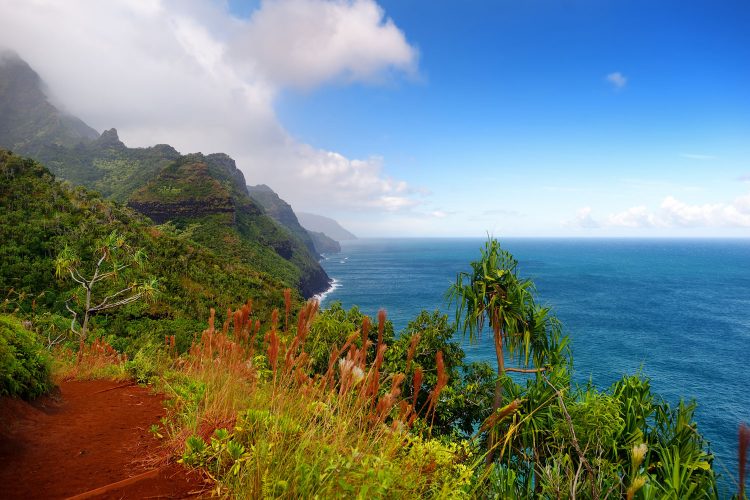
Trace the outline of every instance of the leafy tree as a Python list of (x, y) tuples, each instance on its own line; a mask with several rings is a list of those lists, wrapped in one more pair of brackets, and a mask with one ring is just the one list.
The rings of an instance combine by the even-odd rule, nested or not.
[[(492, 409), (495, 413), (502, 407), (504, 379), (509, 372), (538, 374), (563, 361), (565, 342), (561, 342), (560, 325), (547, 309), (535, 305), (532, 281), (519, 277), (516, 260), (510, 253), (502, 249), (497, 239), (489, 238), (481, 252), (481, 260), (471, 262), (471, 272), (460, 272), (448, 292), (451, 302), (456, 304), (456, 322), (473, 343), (483, 331), (486, 322), (492, 330), (497, 364), (497, 374)], [(494, 437), (492, 431), (489, 437), (487, 463), (493, 459)], [(516, 361), (520, 366), (505, 366), (506, 354)]]
[[(113, 230), (109, 235), (97, 241), (94, 255), (96, 263), (91, 270), (87, 271), (78, 256), (66, 245), (55, 261), (55, 271), (58, 278), (69, 275), (86, 294), (82, 300), (76, 293), (66, 303), (66, 307), (72, 315), (70, 330), (79, 338), (78, 363), (82, 359), (84, 344), (88, 334), (89, 321), (93, 314), (129, 304), (140, 299), (152, 300), (157, 292), (157, 280), (153, 277), (140, 281), (123, 282), (127, 275), (126, 271), (133, 266), (142, 267), (146, 257), (142, 250), (136, 250), (127, 245), (125, 239)], [(83, 316), (83, 320), (77, 326), (79, 314)], [(75, 304), (75, 309), (70, 306), (71, 299)]]

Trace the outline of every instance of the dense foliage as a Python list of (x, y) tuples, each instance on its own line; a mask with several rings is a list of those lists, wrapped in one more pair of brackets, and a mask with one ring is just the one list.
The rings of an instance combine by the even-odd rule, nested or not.
[(47, 392), (52, 386), (50, 378), (50, 360), (49, 355), (42, 345), (37, 339), (34, 333), (26, 329), (22, 323), (17, 319), (7, 315), (0, 315), (0, 396), (10, 395), (25, 398), (31, 398)]
[[(532, 283), (519, 275), (513, 258), (491, 239), (469, 272), (459, 275), (452, 296), (462, 302), (455, 324), (438, 312), (423, 311), (399, 333), (381, 312), (373, 322), (356, 308), (346, 310), (338, 303), (319, 313), (315, 301), (299, 309), (299, 295), (282, 289), (283, 281), (257, 271), (242, 256), (243, 243), (214, 244), (230, 238), (217, 223), (202, 228), (178, 222), (154, 227), (148, 220), (91, 192), (54, 181), (52, 174), (35, 162), (0, 151), (0, 284), (6, 310), (28, 317), (46, 344), (53, 345), (70, 320), (65, 303), (74, 304), (80, 283), (62, 273), (55, 279), (55, 267), (90, 277), (103, 253), (125, 248), (149, 257), (123, 270), (122, 280), (101, 280), (103, 297), (153, 276), (158, 284), (152, 302), (136, 301), (91, 315), (91, 334), (75, 373), (120, 373), (160, 384), (172, 397), (170, 416), (157, 433), (167, 436), (185, 463), (204, 468), (220, 486), (238, 496), (349, 496), (458, 497), (711, 498), (718, 496), (712, 457), (693, 420), (694, 404), (669, 405), (651, 392), (648, 380), (635, 376), (624, 377), (607, 390), (573, 385), (567, 339), (551, 311), (538, 305)], [(498, 350), (498, 371), (484, 363), (467, 363), (457, 335), (465, 330), (472, 341), (484, 334), (488, 325)], [(37, 381), (47, 372), (43, 360), (22, 371), (17, 362), (6, 362), (9, 342), (2, 344), (3, 368)], [(47, 387), (23, 382), (12, 391), (33, 395)], [(39, 352), (23, 335), (24, 348), (13, 347), (13, 352)], [(67, 360), (74, 354), (62, 349), (57, 356)], [(215, 315), (213, 304), (226, 314)]]
[[(148, 257), (133, 276), (136, 280), (152, 276), (158, 277), (160, 292), (152, 303), (134, 303), (120, 309), (104, 312), (91, 318), (94, 334), (107, 333), (118, 348), (132, 350), (149, 341), (160, 341), (167, 333), (176, 335), (178, 344), (186, 350), (194, 333), (205, 327), (205, 320), (211, 307), (225, 308), (251, 298), (260, 313), (270, 314), (270, 305), (282, 300), (283, 282), (230, 255), (220, 255), (195, 242), (188, 231), (182, 231), (171, 225), (156, 227), (143, 217), (126, 208), (108, 201), (85, 189), (58, 182), (42, 165), (0, 150), (0, 283), (4, 311), (37, 316), (35, 323), (40, 329), (60, 328), (61, 318), (69, 318), (64, 303), (74, 295), (77, 285), (69, 276), (55, 277), (55, 259), (66, 247), (81, 259), (82, 269), (92, 270), (97, 242), (116, 230), (129, 245), (142, 251)], [(109, 291), (105, 285), (101, 292)]]

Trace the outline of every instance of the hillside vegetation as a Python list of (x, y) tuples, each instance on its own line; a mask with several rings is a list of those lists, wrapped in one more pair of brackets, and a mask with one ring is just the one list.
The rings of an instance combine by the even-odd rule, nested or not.
[[(323, 291), (329, 286), (329, 279), (317, 260), (317, 254), (306, 232), (296, 234), (264, 214), (259, 206), (249, 198), (244, 176), (229, 156), (221, 154), (183, 156), (169, 145), (162, 144), (146, 148), (128, 148), (119, 138), (116, 129), (106, 130), (100, 135), (80, 120), (64, 113), (53, 105), (40, 77), (15, 54), (3, 54), (0, 61), (0, 147), (25, 154), (44, 164), (56, 177), (97, 191), (107, 198), (120, 203), (128, 203), (160, 223), (172, 221), (181, 229), (192, 224), (195, 238), (224, 257), (239, 258), (256, 271), (272, 274), (307, 297)], [(213, 216), (227, 213), (231, 218)], [(218, 222), (218, 228), (209, 227)]]
[(49, 171), (37, 162), (0, 150), (0, 251), (0, 296), (4, 299), (3, 308), (9, 312), (31, 313), (44, 310), (43, 322), (50, 328), (50, 336), (56, 337), (55, 331), (67, 331), (68, 323), (65, 302), (77, 296), (75, 282), (55, 277), (54, 259), (67, 246), (89, 267), (94, 264), (90, 261), (98, 242), (113, 231), (117, 231), (133, 246), (143, 249), (148, 258), (141, 269), (134, 270), (135, 277), (157, 276), (160, 292), (153, 303), (138, 303), (95, 317), (93, 327), (107, 332), (114, 344), (124, 349), (132, 341), (141, 344), (148, 338), (161, 341), (166, 333), (175, 334), (181, 346), (186, 348), (195, 332), (202, 330), (211, 307), (226, 308), (250, 298), (258, 311), (270, 312), (270, 305), (281, 301), (283, 288), (297, 284), (258, 270), (256, 266), (225, 253), (220, 255), (193, 240), (189, 231), (182, 231), (173, 225), (154, 226), (149, 220), (128, 208), (115, 204), (88, 190), (57, 181)]
[(34, 333), (28, 330), (18, 319), (8, 315), (0, 314), (0, 396), (16, 396), (24, 398), (32, 398), (48, 392), (52, 386), (50, 377), (51, 373), (50, 355), (39, 341)]
[[(438, 312), (423, 312), (397, 335), (383, 311), (376, 321), (336, 304), (319, 313), (316, 301), (303, 305), (282, 280), (254, 270), (240, 258), (218, 253), (197, 242), (190, 226), (154, 226), (142, 216), (86, 190), (59, 182), (40, 164), (4, 151), (0, 153), (0, 289), (5, 297), (3, 309), (28, 320), (39, 342), (51, 348), (62, 371), (80, 376), (127, 376), (155, 384), (171, 396), (169, 417), (154, 432), (162, 436), (183, 463), (203, 469), (223, 492), (239, 497), (478, 497), (690, 498), (718, 496), (712, 458), (694, 423), (692, 404), (669, 405), (651, 392), (648, 380), (628, 375), (605, 391), (571, 384), (572, 363), (561, 327), (550, 310), (537, 307), (532, 284), (518, 275), (513, 258), (491, 240), (470, 272), (458, 276), (453, 299), (463, 301), (454, 324)], [(81, 308), (80, 285), (54, 268), (63, 260), (81, 276), (91, 276), (98, 255), (107, 255), (123, 245), (149, 256), (102, 283), (101, 297), (143, 279), (154, 279), (156, 295), (93, 315), (81, 348), (69, 331), (71, 316), (66, 304)], [(44, 361), (28, 364), (28, 352), (39, 353), (17, 320), (10, 320), (14, 337), (24, 343), (13, 359), (3, 354), (2, 365), (15, 394), (34, 395), (46, 389)], [(484, 363), (465, 363), (465, 353), (456, 339), (456, 325), (468, 327), (483, 317), (498, 332), (507, 365), (501, 373)], [(196, 175), (210, 167), (195, 155), (172, 167)], [(213, 227), (226, 227), (237, 212), (211, 214)], [(165, 185), (157, 181), (139, 196), (142, 201)], [(233, 185), (228, 178), (220, 187), (230, 196)], [(19, 358), (33, 368), (17, 369)]]

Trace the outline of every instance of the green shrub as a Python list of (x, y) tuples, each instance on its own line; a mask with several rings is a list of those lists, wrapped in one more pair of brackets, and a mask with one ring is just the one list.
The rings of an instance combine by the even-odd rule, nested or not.
[(0, 396), (6, 395), (32, 398), (47, 392), (51, 389), (52, 385), (50, 378), (50, 361), (46, 352), (33, 333), (26, 329), (19, 320), (11, 316), (0, 315)]

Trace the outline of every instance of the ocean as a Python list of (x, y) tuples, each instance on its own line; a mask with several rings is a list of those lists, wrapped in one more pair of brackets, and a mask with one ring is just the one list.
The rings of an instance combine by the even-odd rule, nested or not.
[[(640, 373), (650, 378), (653, 391), (674, 404), (681, 398), (698, 400), (696, 420), (716, 456), (715, 467), (725, 488), (730, 482), (728, 472), (737, 477), (737, 435), (739, 422), (750, 423), (750, 239), (508, 239), (501, 239), (501, 246), (515, 255), (522, 275), (535, 281), (539, 303), (551, 306), (571, 339), (576, 381), (585, 384), (590, 378), (598, 388), (606, 388), (625, 374)], [(364, 313), (374, 317), (380, 307), (386, 310), (397, 332), (421, 311), (439, 309), (453, 318), (445, 293), (460, 271), (468, 271), (470, 261), (479, 259), (483, 239), (366, 239), (343, 242), (341, 253), (328, 256), (321, 264), (336, 283), (322, 299), (322, 306), (338, 300), (347, 308), (357, 304)], [(494, 366), (494, 352), (489, 335), (475, 345), (464, 345), (468, 360), (486, 360)]]

